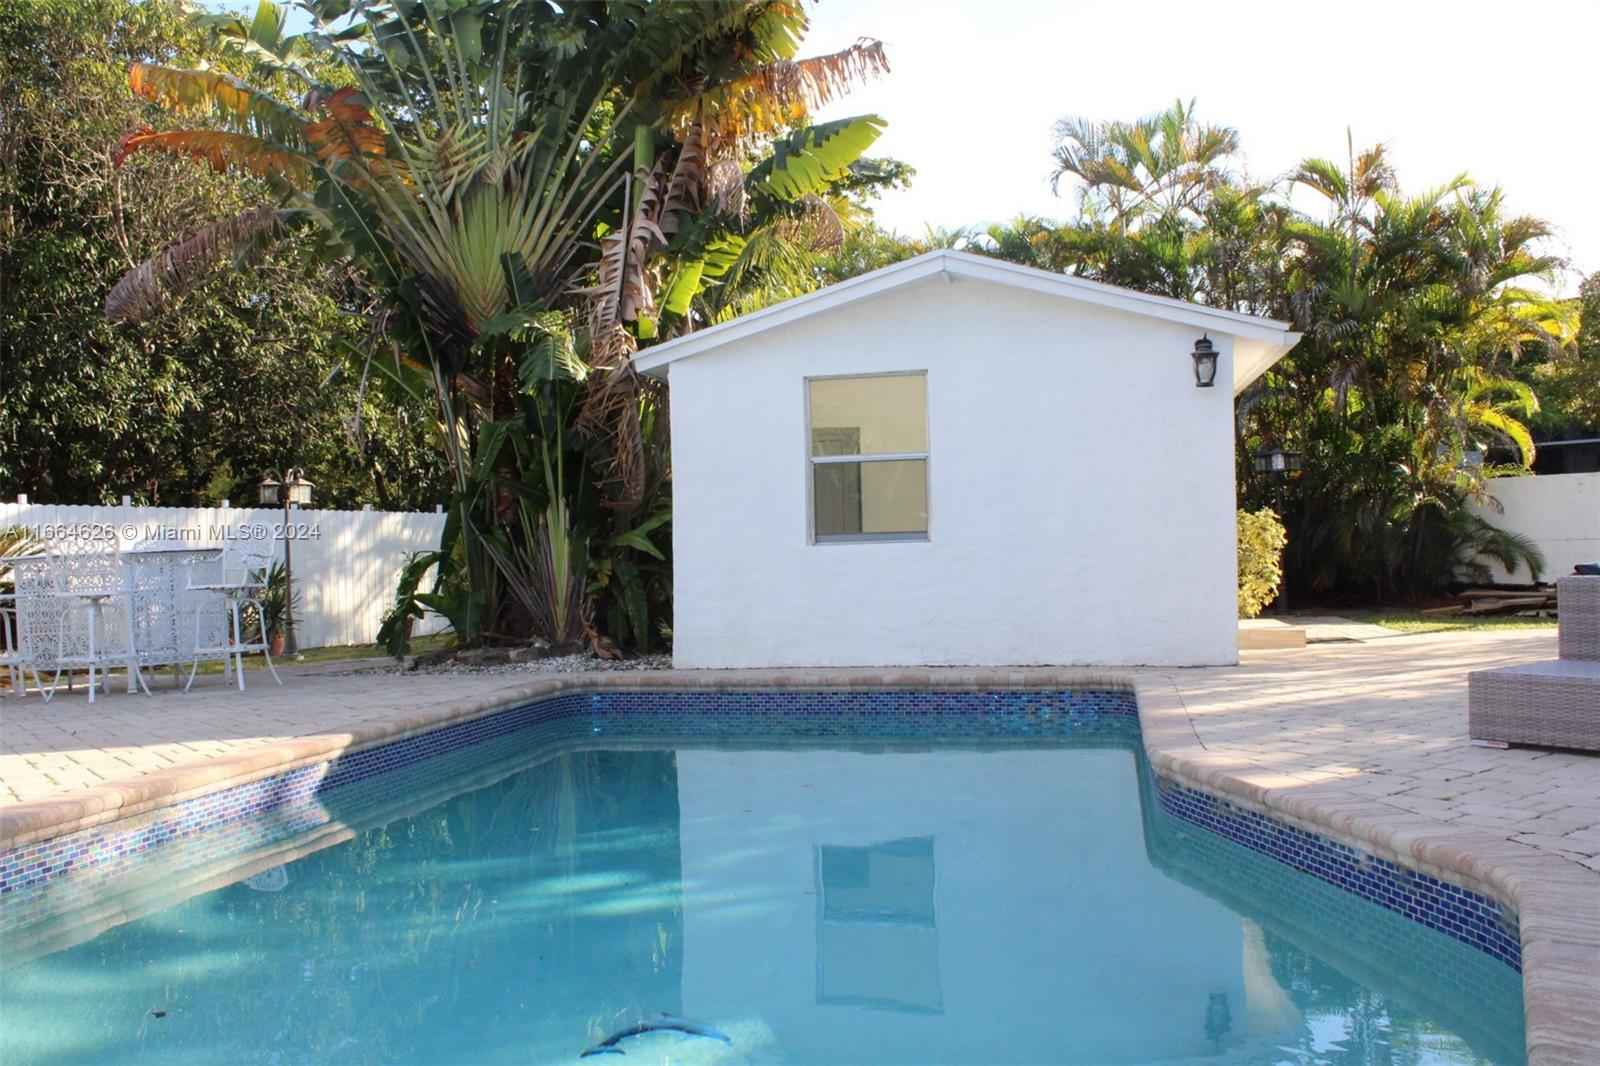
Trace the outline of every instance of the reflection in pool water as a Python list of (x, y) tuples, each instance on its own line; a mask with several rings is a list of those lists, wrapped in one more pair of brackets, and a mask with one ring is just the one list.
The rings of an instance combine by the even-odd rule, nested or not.
[[(11, 964), (0, 979), (0, 1061), (28, 1062), (568, 1062), (616, 1030), (662, 1011), (716, 1027), (733, 1045), (667, 1033), (631, 1037), (618, 1046), (644, 1062), (1521, 1062), (1521, 977), (1485, 955), (1162, 812), (1134, 736), (973, 747), (673, 747), (592, 739), (541, 755), (537, 736), (521, 735), (325, 794), (320, 847), (286, 865), (239, 869), (231, 883), (177, 900), (170, 885), (114, 902), (134, 918), (73, 946)], [(74, 915), (7, 945), (71, 943)]]

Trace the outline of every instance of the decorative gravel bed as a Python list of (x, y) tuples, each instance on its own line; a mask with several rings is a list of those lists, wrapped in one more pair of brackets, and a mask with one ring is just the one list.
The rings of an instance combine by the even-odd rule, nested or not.
[[(416, 664), (409, 672), (424, 674), (532, 674), (536, 675), (617, 671), (645, 671), (671, 669), (670, 655), (648, 655), (619, 660), (603, 660), (591, 654), (584, 653), (531, 659), (522, 661), (481, 664), (467, 663), (454, 660), (435, 664)], [(405, 668), (396, 663), (391, 669), (398, 673)]]

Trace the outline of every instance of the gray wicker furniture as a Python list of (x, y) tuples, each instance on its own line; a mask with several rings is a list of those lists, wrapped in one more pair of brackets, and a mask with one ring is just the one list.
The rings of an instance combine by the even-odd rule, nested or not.
[(1560, 658), (1492, 670), (1476, 671), (1469, 675), (1469, 735), (1475, 740), (1504, 745), (1510, 743), (1600, 751), (1600, 576), (1571, 576), (1557, 580)]
[(1561, 658), (1593, 662), (1600, 661), (1600, 576), (1576, 576), (1559, 579), (1557, 583), (1559, 618), (1559, 654)]

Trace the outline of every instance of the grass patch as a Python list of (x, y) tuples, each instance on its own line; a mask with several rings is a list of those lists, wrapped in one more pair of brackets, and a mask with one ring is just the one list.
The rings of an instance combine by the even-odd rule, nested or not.
[[(293, 660), (283, 657), (274, 657), (274, 664), (278, 666), (382, 657), (384, 653), (374, 644), (320, 647), (303, 650), (303, 659)], [(416, 637), (412, 642), (412, 653), (416, 654), (445, 647), (452, 642), (452, 633)], [(156, 667), (145, 667), (143, 671), (148, 683), (153, 684), (159, 678), (170, 678), (173, 667), (168, 664)], [(201, 675), (222, 673), (224, 664), (221, 659), (209, 659), (201, 662), (196, 672)], [(265, 661), (259, 653), (250, 653), (245, 656), (245, 669), (265, 671)], [(69, 675), (74, 683), (86, 679), (85, 670), (63, 672), (61, 682), (64, 692), (69, 686)], [(188, 678), (191, 662), (187, 660), (176, 665), (181, 677)], [(41, 671), (40, 677), (48, 689), (54, 674), (54, 670)], [(120, 665), (112, 665), (112, 671), (120, 671)], [(120, 674), (114, 684), (122, 684)]]
[(1552, 629), (1557, 625), (1555, 618), (1527, 618), (1510, 615), (1482, 615), (1426, 616), (1415, 610), (1399, 608), (1385, 608), (1378, 610), (1341, 612), (1344, 616), (1359, 622), (1376, 625), (1411, 634), (1470, 631)]
[[(332, 646), (302, 649), (302, 659), (274, 656), (274, 665), (287, 665), (384, 657), (383, 651), (375, 644)], [(446, 647), (452, 642), (453, 635), (448, 633), (415, 637), (412, 641), (411, 653), (417, 654)], [(223, 664), (220, 660), (209, 660), (201, 662), (198, 673), (222, 673)], [(259, 653), (246, 655), (246, 669), (264, 668), (265, 664)], [(189, 667), (187, 662), (182, 665), (186, 675)]]

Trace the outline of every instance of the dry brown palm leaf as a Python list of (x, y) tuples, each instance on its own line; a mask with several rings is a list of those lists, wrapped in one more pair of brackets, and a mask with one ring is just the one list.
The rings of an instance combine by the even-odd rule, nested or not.
[(610, 369), (625, 363), (637, 348), (634, 338), (620, 323), (612, 323), (609, 327), (599, 330), (590, 329), (589, 364), (597, 369)]
[(807, 194), (801, 201), (804, 211), (801, 217), (801, 236), (806, 240), (810, 249), (817, 252), (827, 251), (840, 247), (845, 239), (844, 225), (835, 209), (823, 198), (814, 194)]
[(744, 219), (747, 205), (747, 199), (744, 174), (739, 161), (735, 159), (722, 159), (712, 164), (708, 171), (706, 185), (708, 202), (720, 213)]
[(862, 37), (849, 47), (835, 53), (798, 60), (780, 60), (687, 99), (669, 111), (669, 120), (679, 131), (696, 122), (704, 122), (712, 155), (734, 151), (782, 128), (803, 125), (810, 112), (849, 92), (856, 84), (890, 71), (882, 41)]
[(452, 380), (455, 390), (472, 404), (481, 417), (489, 417), (492, 397), (488, 382), (478, 377), (465, 373), (457, 373)]
[(258, 206), (206, 226), (173, 244), (128, 272), (113, 286), (105, 301), (105, 314), (112, 322), (139, 322), (156, 312), (167, 301), (181, 296), (206, 278), (222, 256), (275, 231), (282, 221), (279, 212), (271, 206)]
[(641, 170), (635, 177), (641, 188), (637, 205), (625, 215), (628, 224), (603, 236), (595, 284), (574, 291), (589, 297), (588, 319), (591, 335), (598, 338), (606, 336), (617, 324), (635, 321), (641, 314), (654, 315), (654, 295), (645, 272), (646, 259), (652, 250), (666, 245), (667, 238), (659, 223), (663, 193), (668, 182), (667, 159), (663, 156), (648, 175)]
[(631, 363), (625, 361), (590, 379), (575, 425), (580, 433), (605, 445), (610, 454), (598, 484), (603, 494), (603, 505), (613, 509), (628, 510), (637, 507), (643, 498), (646, 470), (646, 459), (642, 429), (639, 419), (639, 378)]
[(705, 148), (705, 133), (702, 125), (696, 122), (686, 131), (666, 191), (660, 219), (661, 231), (669, 238), (677, 232), (684, 217), (695, 213), (700, 209), (707, 176)]
[(306, 157), (284, 146), (251, 135), (211, 130), (156, 132), (146, 125), (128, 131), (115, 143), (112, 153), (112, 164), (119, 167), (134, 151), (154, 149), (185, 156), (208, 165), (218, 174), (232, 169), (259, 177), (277, 176), (299, 185), (309, 176), (310, 164)]
[(306, 140), (320, 162), (326, 163), (344, 160), (364, 162), (385, 155), (385, 144), (383, 132), (372, 123), (372, 115), (356, 89), (347, 87), (338, 90), (326, 99), (314, 99), (313, 107), (328, 117), (303, 127)]

